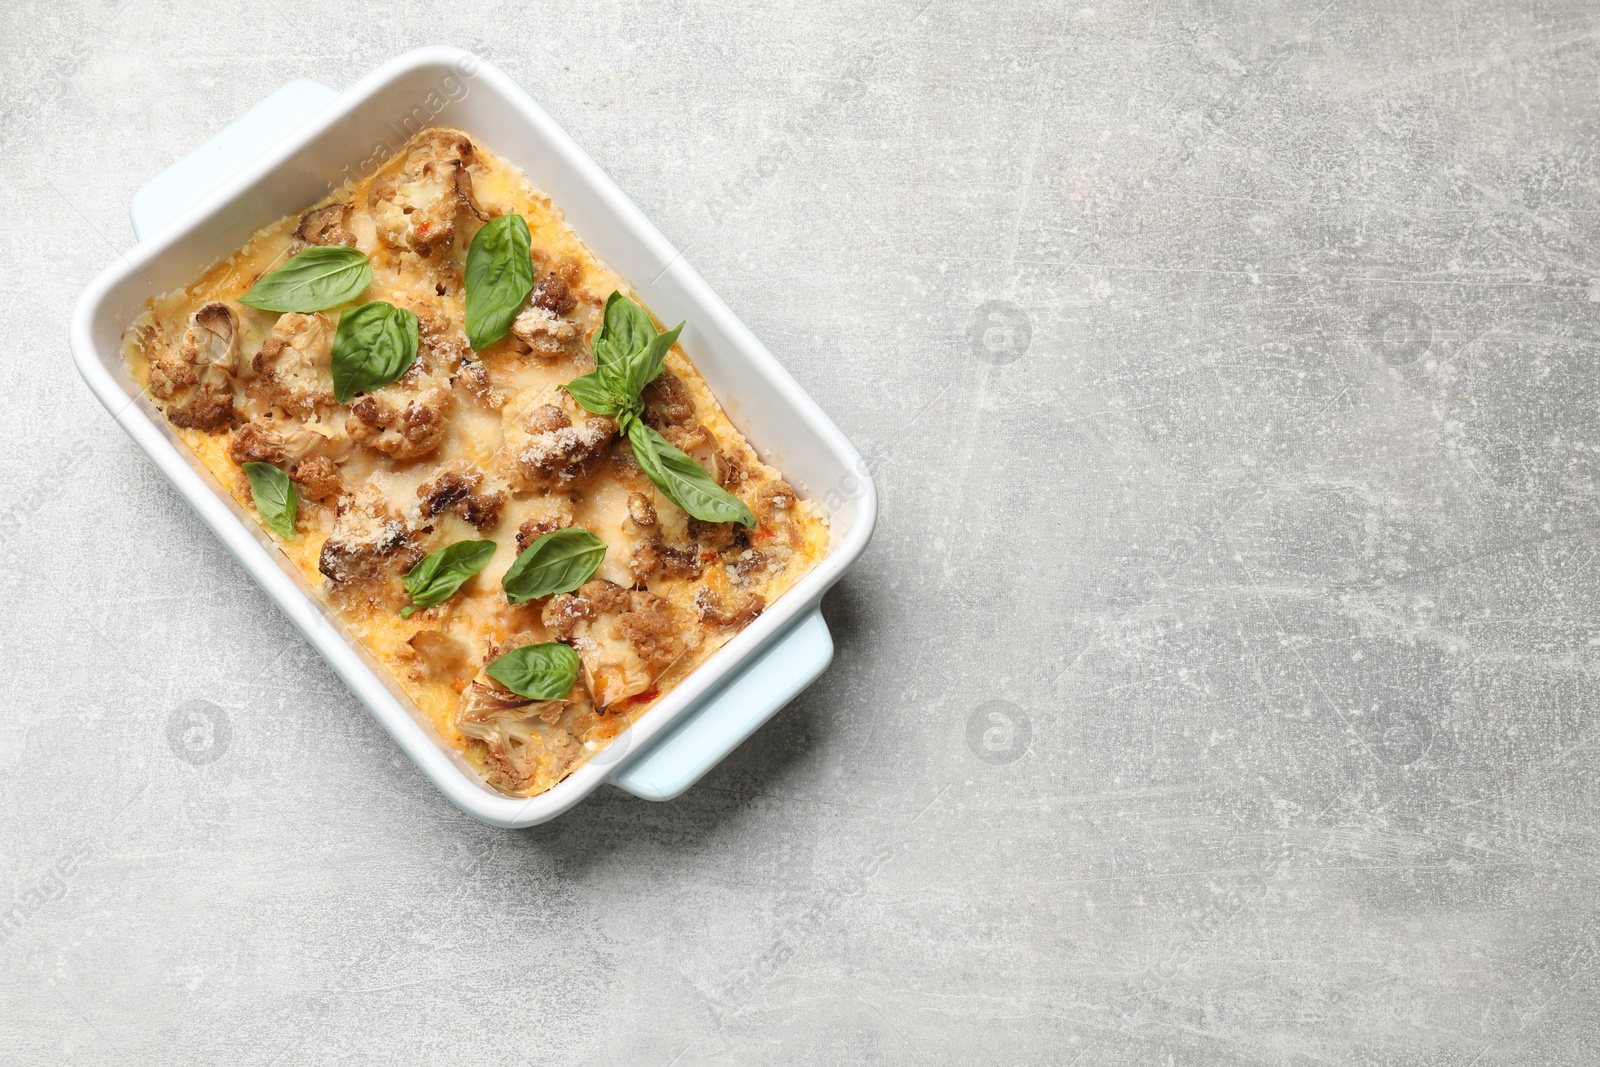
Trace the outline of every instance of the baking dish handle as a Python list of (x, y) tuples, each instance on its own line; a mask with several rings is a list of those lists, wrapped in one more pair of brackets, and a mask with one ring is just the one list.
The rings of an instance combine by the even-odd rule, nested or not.
[[(828, 666), (833, 650), (831, 636), (818, 608), (811, 609), (696, 706), (686, 709), (672, 727), (638, 753), (623, 753), (610, 782), (638, 797), (665, 801), (679, 795), (766, 722)], [(310, 78), (289, 82), (139, 189), (131, 201), (130, 214), (135, 236), (142, 241), (176, 218), (212, 188), (339, 96), (337, 90)]]
[(284, 85), (205, 142), (160, 173), (135, 193), (129, 206), (133, 230), (138, 241), (146, 239), (177, 216), (226, 178), (338, 97), (338, 91), (313, 79), (297, 79)]
[(625, 760), (610, 780), (617, 787), (645, 799), (661, 801), (675, 798), (776, 714), (788, 702), (821, 674), (832, 660), (832, 637), (819, 609), (813, 608), (695, 707), (685, 711), (669, 732), (636, 755)]

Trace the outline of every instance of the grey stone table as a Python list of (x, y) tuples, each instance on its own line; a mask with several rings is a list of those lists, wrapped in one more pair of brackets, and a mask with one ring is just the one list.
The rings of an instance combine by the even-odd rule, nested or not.
[[(34, 0), (0, 6), (0, 312), (5, 432), (0, 438), (0, 894), (0, 1062), (22, 1064), (341, 1063), (1580, 1064), (1600, 1058), (1597, 513), (1600, 286), (1600, 11), (1588, 0), (1293, 0), (668, 4), (199, 5), (168, 0)], [(132, 242), (125, 208), (142, 182), (292, 76), (346, 85), (390, 54), (439, 41), (474, 47), (528, 87), (660, 225), (860, 446), (882, 488), (882, 521), (868, 556), (825, 602), (839, 654), (824, 678), (689, 794), (658, 806), (607, 789), (553, 825), (513, 834), (474, 824), (439, 797), (91, 399), (69, 362), (64, 322), (85, 282)]]

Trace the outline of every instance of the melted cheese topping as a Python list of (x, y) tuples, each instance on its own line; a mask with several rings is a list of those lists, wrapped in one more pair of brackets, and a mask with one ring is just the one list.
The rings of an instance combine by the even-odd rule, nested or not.
[[(267, 534), (314, 591), (383, 667), (393, 683), (498, 789), (520, 796), (544, 791), (605, 745), (820, 561), (829, 547), (826, 517), (755, 456), (679, 345), (670, 350), (665, 378), (645, 394), (649, 420), (754, 509), (757, 527), (694, 523), (645, 479), (609, 421), (591, 418), (559, 387), (594, 367), (588, 344), (609, 293), (632, 290), (578, 240), (552, 202), (532, 189), (522, 173), (456, 131), (427, 130), (367, 180), (349, 183), (306, 213), (266, 226), (190, 286), (155, 298), (124, 339), (129, 366), (203, 465), (253, 514), (243, 462), (257, 458), (285, 468), (296, 483), (301, 508), (293, 540)], [(280, 316), (237, 303), (256, 280), (310, 244), (352, 244), (371, 258), (375, 280), (356, 303), (381, 300), (415, 311), (423, 327), (418, 359), (402, 380), (339, 405), (332, 401), (330, 348), (339, 311)], [(485, 220), (515, 210), (529, 223), (537, 285), (511, 334), (475, 353), (464, 337), (464, 261), (472, 236)], [(526, 542), (563, 525), (587, 528), (609, 546), (594, 580), (577, 593), (516, 606), (508, 604), (499, 582)], [(483, 674), (483, 666), (512, 647), (554, 639), (569, 642), (584, 660), (579, 682), (567, 699), (530, 704)], [(408, 600), (400, 577), (423, 555), (462, 539), (494, 539), (491, 561), (444, 604), (399, 617)]]

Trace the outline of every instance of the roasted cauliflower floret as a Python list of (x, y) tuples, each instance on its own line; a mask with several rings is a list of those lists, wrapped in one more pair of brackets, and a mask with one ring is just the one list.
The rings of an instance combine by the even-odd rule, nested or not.
[(548, 494), (529, 500), (525, 505), (528, 515), (521, 524), (516, 535), (516, 542), (519, 553), (547, 534), (573, 526), (576, 520), (575, 507), (571, 498), (560, 494)]
[(765, 597), (757, 593), (745, 594), (731, 606), (726, 606), (721, 598), (707, 589), (702, 589), (696, 594), (695, 607), (702, 621), (713, 626), (726, 627), (743, 627), (757, 617), (766, 607)]
[(386, 389), (360, 397), (351, 406), (351, 415), (345, 424), (352, 440), (399, 460), (415, 459), (435, 453), (443, 439), (453, 396), (447, 386), (435, 385), (415, 396), (394, 395)]
[(250, 364), (256, 378), (248, 385), (247, 396), (253, 407), (276, 407), (293, 416), (310, 417), (335, 405), (332, 371), (332, 347), (335, 331), (332, 321), (322, 314), (291, 313), (281, 314)]
[(319, 571), (335, 585), (377, 581), (402, 575), (421, 558), (422, 552), (414, 544), (414, 537), (404, 518), (391, 507), (377, 489), (368, 484), (360, 484), (340, 499), (332, 532), (323, 546), (319, 560)]
[(605, 580), (590, 580), (574, 594), (558, 594), (546, 600), (541, 619), (553, 638), (570, 644), (579, 654), (586, 684), (598, 708), (604, 709), (619, 701), (645, 692), (687, 650), (669, 601), (650, 593), (626, 589)]
[(510, 707), (494, 707), (494, 699), (481, 696), (473, 685), (464, 693), (457, 719), (457, 726), (461, 733), (484, 743), (485, 776), (491, 786), (516, 795), (548, 787), (566, 776), (584, 755), (582, 745), (560, 726), (545, 722), (541, 714), (549, 705), (562, 706), (560, 701), (532, 703), (508, 693), (514, 704)]
[(231, 307), (217, 301), (202, 306), (191, 317), (177, 348), (159, 342), (150, 363), (149, 390), (162, 401), (169, 420), (176, 426), (214, 432), (230, 427), (237, 419), (234, 401), (233, 381), (240, 371), (238, 318)]
[(430, 164), (443, 163), (472, 163), (476, 151), (473, 142), (465, 134), (440, 128), (433, 128), (420, 134), (412, 141), (407, 153), (405, 167), (408, 172), (418, 172)]
[(456, 379), (459, 385), (482, 406), (491, 411), (498, 411), (503, 408), (506, 402), (505, 393), (493, 384), (486, 369), (481, 362), (469, 359), (463, 359)]
[(773, 543), (768, 546), (768, 555), (785, 562), (793, 552), (802, 548), (805, 540), (804, 519), (798, 507), (798, 497), (793, 487), (782, 478), (773, 478), (760, 483), (751, 494), (748, 503), (761, 526), (773, 533)]
[(723, 449), (713, 433), (707, 426), (701, 424), (686, 430), (683, 425), (665, 427), (662, 431), (664, 435), (692, 458), (724, 489), (735, 492), (745, 479), (745, 471), (736, 457)]
[(212, 302), (201, 307), (194, 314), (183, 341), (182, 350), (185, 359), (196, 367), (212, 367), (232, 377), (239, 371), (238, 346), (239, 325), (237, 315), (231, 307), (221, 302)]
[(578, 301), (568, 281), (575, 282), (580, 272), (575, 264), (563, 264), (560, 268), (549, 271), (541, 278), (532, 295), (532, 306), (548, 311), (557, 316), (566, 316), (576, 309)]
[(485, 531), (498, 524), (506, 499), (504, 493), (492, 490), (479, 492), (485, 478), (482, 472), (469, 466), (458, 465), (441, 471), (436, 476), (418, 487), (417, 494), (421, 502), (420, 508), (422, 516), (426, 518), (453, 512), (480, 531)]
[[(565, 777), (584, 755), (584, 749), (578, 735), (593, 721), (593, 707), (582, 687), (577, 685), (565, 698), (534, 702), (506, 689), (482, 671), (463, 691), (454, 722), (462, 734), (483, 742), (486, 774), (491, 785), (510, 793), (525, 793), (537, 787), (546, 788)], [(514, 640), (504, 647), (491, 647), (486, 663), (522, 643), (531, 643), (531, 639)]]
[(233, 425), (237, 420), (232, 392), (224, 387), (216, 387), (203, 381), (182, 404), (169, 407), (166, 412), (169, 420), (176, 426), (183, 428), (193, 428), (212, 433), (219, 432)]
[[(436, 452), (448, 431), (449, 416), (455, 401), (453, 379), (459, 355), (450, 345), (433, 345), (423, 341), (410, 368), (395, 382), (353, 398), (343, 425), (354, 442), (401, 461), (423, 458)], [(433, 313), (425, 307), (418, 320)]]
[(530, 348), (534, 354), (542, 358), (554, 359), (564, 354), (578, 335), (577, 324), (559, 317), (544, 307), (530, 305), (515, 318), (511, 326), (511, 333)]
[(311, 455), (292, 464), (287, 473), (303, 494), (314, 501), (324, 502), (338, 498), (343, 492), (343, 485), (339, 468), (324, 455)]
[(694, 545), (686, 548), (668, 544), (656, 535), (634, 549), (628, 561), (628, 566), (636, 584), (644, 584), (657, 577), (692, 579), (699, 577), (704, 571), (707, 564), (700, 549)]
[(259, 461), (281, 466), (294, 463), (311, 456), (322, 457), (334, 463), (343, 462), (351, 453), (351, 443), (343, 433), (318, 424), (302, 424), (292, 421), (282, 421), (266, 416), (251, 420), (238, 428), (230, 442), (228, 455), (237, 463)]
[(415, 144), (400, 171), (380, 175), (369, 188), (367, 200), (379, 237), (391, 246), (408, 249), (426, 258), (454, 242), (458, 212), (466, 208), (483, 217), (472, 191), (471, 175), (467, 167), (473, 156), (472, 142), (463, 135), (434, 131)]
[(580, 486), (600, 471), (617, 435), (617, 425), (610, 419), (585, 412), (565, 391), (552, 391), (530, 404), (515, 421), (508, 433), (500, 462), (515, 491), (565, 492)]
[(655, 528), (658, 524), (658, 517), (651, 499), (643, 493), (634, 492), (629, 494), (628, 503), (629, 520), (640, 528)]
[(660, 375), (645, 387), (641, 395), (644, 406), (643, 418), (646, 423), (665, 435), (670, 429), (688, 426), (696, 413), (695, 403), (688, 388), (679, 377), (669, 370), (663, 370)]
[(461, 206), (456, 190), (453, 165), (440, 165), (410, 180), (404, 175), (390, 173), (377, 179), (369, 192), (369, 202), (379, 238), (392, 246), (408, 249), (429, 258), (436, 250), (454, 241), (456, 216)]
[(180, 351), (157, 339), (152, 342), (152, 352), (149, 363), (149, 387), (152, 394), (163, 401), (171, 399), (183, 391), (198, 384), (199, 380), (196, 368), (180, 356)]
[(565, 254), (552, 256), (535, 246), (532, 250), (532, 257), (537, 267), (544, 271), (533, 292), (533, 304), (564, 316), (575, 310), (580, 302), (592, 303), (598, 309), (602, 303), (587, 294), (581, 294), (576, 291), (584, 276), (585, 270), (581, 261)]
[(347, 203), (337, 203), (310, 211), (303, 215), (294, 235), (307, 245), (333, 245), (356, 246), (357, 236), (348, 228), (353, 206)]
[(214, 371), (213, 378), (221, 384), (238, 370), (238, 318), (233, 308), (219, 302), (211, 302), (191, 316), (177, 347), (163, 346), (150, 363), (150, 392), (165, 400), (196, 384), (205, 371)]

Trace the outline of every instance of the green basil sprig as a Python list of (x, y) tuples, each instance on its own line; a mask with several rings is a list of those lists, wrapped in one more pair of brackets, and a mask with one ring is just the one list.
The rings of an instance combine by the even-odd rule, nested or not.
[(285, 540), (292, 540), (295, 534), (295, 524), (298, 508), (297, 496), (288, 475), (276, 466), (264, 462), (252, 461), (243, 465), (257, 510), (264, 522)]
[(606, 543), (588, 530), (576, 528), (566, 528), (544, 535), (521, 553), (501, 581), (508, 601), (513, 604), (558, 593), (570, 592), (588, 582), (606, 555)]
[(590, 413), (615, 418), (630, 442), (642, 470), (665, 496), (694, 518), (710, 522), (736, 521), (749, 528), (757, 523), (748, 506), (717, 484), (693, 459), (675, 447), (642, 421), (641, 391), (663, 371), (666, 356), (684, 326), (660, 334), (642, 308), (619, 292), (613, 292), (606, 302), (603, 323), (591, 342), (597, 370), (568, 382), (565, 389)]
[(667, 333), (658, 333), (649, 317), (639, 305), (615, 290), (606, 302), (602, 324), (591, 340), (597, 370), (572, 380), (565, 388), (591, 413), (612, 417), (630, 413), (636, 417), (643, 408), (638, 398), (643, 389), (661, 373), (668, 352), (683, 328), (683, 322)]
[(414, 312), (377, 300), (346, 311), (340, 315), (332, 350), (332, 372), (336, 402), (345, 403), (356, 393), (375, 389), (397, 380), (409, 369), (417, 353), (419, 342), (418, 321)]
[(674, 446), (655, 430), (638, 418), (628, 421), (627, 435), (641, 469), (666, 496), (694, 518), (709, 522), (737, 521), (747, 528), (756, 525), (755, 516), (744, 502), (724, 489), (691, 457)]
[(592, 343), (596, 356), (597, 369), (621, 398), (637, 398), (644, 388), (662, 372), (666, 355), (681, 333), (684, 323), (664, 334), (658, 333), (649, 317), (639, 305), (615, 291), (608, 299), (601, 329), (597, 331)]
[(477, 231), (469, 247), (465, 267), (465, 330), (473, 349), (482, 349), (504, 336), (533, 286), (529, 227), (520, 215), (512, 212), (493, 219)]
[(400, 611), (401, 618), (409, 618), (416, 610), (429, 608), (445, 601), (455, 594), (464, 583), (483, 568), (497, 549), (493, 540), (462, 540), (427, 555), (406, 574), (403, 580), (412, 602)]
[(352, 301), (368, 288), (373, 278), (371, 262), (366, 254), (351, 246), (313, 246), (295, 255), (283, 266), (260, 278), (238, 302), (265, 311), (310, 313), (334, 307)]
[(485, 668), (486, 673), (517, 694), (533, 700), (552, 700), (566, 697), (576, 681), (580, 665), (579, 655), (566, 644), (550, 642), (519, 647), (494, 660)]
[(597, 371), (571, 379), (564, 387), (585, 409), (594, 414), (609, 417), (618, 416), (622, 410), (622, 401), (614, 397), (609, 388), (599, 376)]

